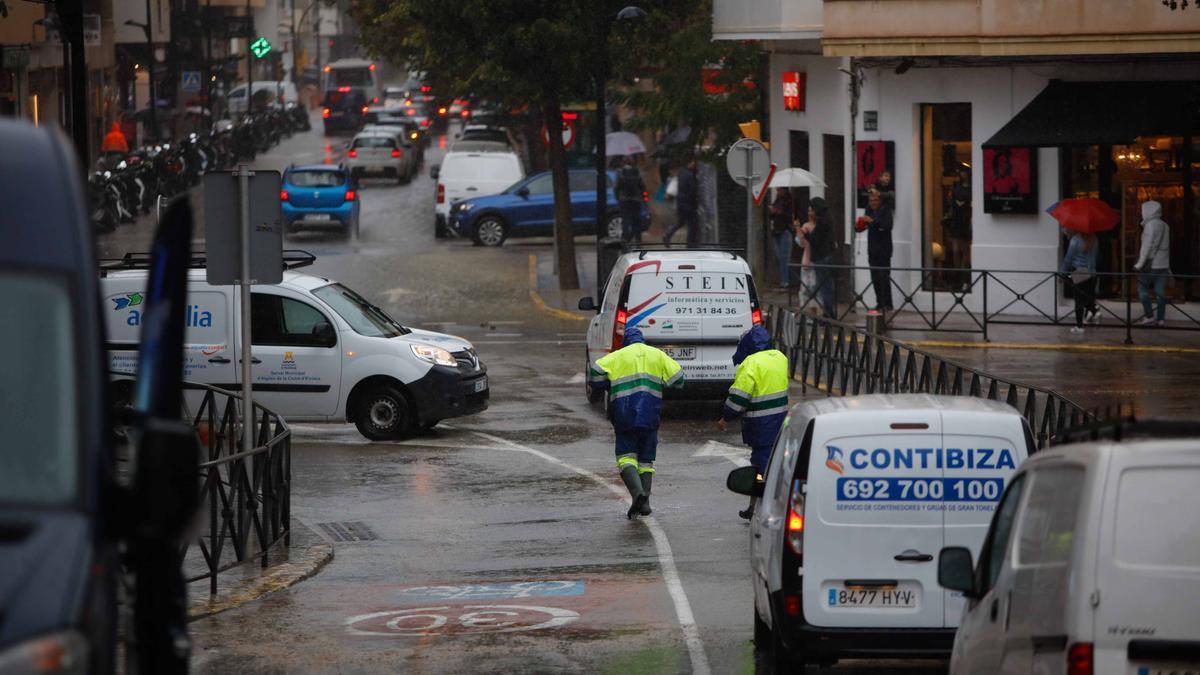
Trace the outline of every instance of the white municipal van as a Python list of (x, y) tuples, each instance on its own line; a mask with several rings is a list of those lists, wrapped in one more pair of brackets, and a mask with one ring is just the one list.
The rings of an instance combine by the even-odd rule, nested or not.
[(1200, 463), (1200, 443), (1196, 439), (1063, 446), (1030, 459), (1011, 480), (973, 571), (971, 550), (944, 548), (939, 559), (939, 581), (968, 597), (951, 660), (951, 673), (1027, 673), (1085, 675), (1112, 673), (1146, 675), (1200, 673)]
[[(399, 438), (447, 419), (483, 411), (488, 407), (489, 391), (486, 369), (469, 342), (454, 336), (405, 327), (347, 287), (323, 277), (290, 271), (294, 267), (313, 262), (306, 253), (304, 260), (284, 272), (282, 284), (252, 286), (252, 374), (255, 399), (289, 421), (354, 422), (363, 435), (373, 440)], [(208, 285), (203, 268), (190, 270), (185, 341), (184, 380), (240, 391), (240, 287)], [(111, 372), (133, 375), (148, 273), (143, 260), (130, 256), (104, 266), (100, 282)], [(117, 376), (112, 386), (128, 388), (130, 380)]]
[(440, 164), (430, 168), (430, 175), (436, 182), (435, 213), (435, 229), (438, 234), (453, 234), (448, 227), (450, 207), (455, 200), (498, 194), (524, 178), (525, 173), (518, 155), (506, 148), (501, 151), (491, 152), (474, 151), (466, 152), (448, 152)]
[(938, 585), (936, 555), (948, 544), (978, 552), (999, 498), (1015, 469), (1036, 446), (1022, 417), (1009, 405), (977, 398), (921, 395), (868, 395), (800, 403), (789, 412), (763, 481), (756, 481), (753, 466), (735, 470), (728, 479), (731, 491), (760, 496), (749, 527), (755, 614), (755, 641), (761, 648), (770, 645), (772, 657), (783, 671), (803, 663), (830, 663), (842, 658), (913, 657), (948, 657), (964, 601), (960, 594), (946, 592)]
[[(685, 375), (684, 396), (709, 396), (723, 399), (736, 376), (732, 358), (741, 335), (763, 320), (750, 268), (742, 258), (728, 251), (681, 249), (635, 251), (621, 256), (611, 270), (599, 308), (591, 297), (580, 299), (580, 310), (597, 312), (587, 331), (586, 365), (620, 347), (626, 326), (636, 326), (643, 334), (646, 343), (662, 349), (682, 366)], [(588, 399), (594, 402), (600, 398), (585, 384)]]

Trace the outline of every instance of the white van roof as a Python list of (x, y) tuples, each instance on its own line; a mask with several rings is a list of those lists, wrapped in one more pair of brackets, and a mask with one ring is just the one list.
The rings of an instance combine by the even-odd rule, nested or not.
[[(289, 287), (294, 290), (309, 291), (333, 283), (330, 279), (315, 275), (290, 271), (285, 271), (280, 286)], [(118, 281), (143, 280), (148, 277), (148, 271), (144, 269), (134, 269), (132, 270), (113, 270), (105, 273), (104, 280)], [(206, 270), (202, 268), (192, 268), (188, 270), (188, 283), (206, 284)]]
[(749, 266), (740, 256), (726, 251), (704, 250), (692, 250), (685, 249), (676, 251), (667, 250), (637, 251), (624, 254), (617, 266), (627, 268), (640, 262), (649, 261), (660, 261), (670, 263), (687, 263), (698, 264), (703, 271), (720, 272), (749, 273)]
[(921, 394), (872, 394), (866, 395), (843, 397), (833, 397), (797, 403), (792, 410), (807, 417), (839, 413), (855, 413), (875, 411), (901, 412), (933, 409), (938, 410), (976, 412), (988, 412), (1004, 414), (1020, 415), (1016, 409), (1005, 403), (977, 397)]
[(1120, 443), (1108, 441), (1079, 443), (1056, 446), (1051, 449), (1038, 453), (1030, 458), (1030, 466), (1035, 466), (1034, 460), (1039, 464), (1066, 459), (1086, 464), (1097, 461), (1101, 461), (1103, 457), (1115, 453), (1134, 455), (1133, 464), (1157, 464), (1163, 461), (1160, 456), (1183, 451), (1194, 451), (1200, 446), (1195, 439), (1173, 439), (1169, 440), (1157, 439), (1158, 440), (1125, 441)]

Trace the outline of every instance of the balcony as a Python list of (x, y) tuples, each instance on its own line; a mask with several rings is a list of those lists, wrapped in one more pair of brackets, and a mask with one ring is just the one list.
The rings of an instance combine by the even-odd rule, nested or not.
[(713, 0), (713, 40), (817, 40), (821, 38), (823, 25), (823, 3), (819, 0)]

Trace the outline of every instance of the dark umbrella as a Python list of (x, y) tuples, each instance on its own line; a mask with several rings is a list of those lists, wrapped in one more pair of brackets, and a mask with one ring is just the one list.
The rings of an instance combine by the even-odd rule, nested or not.
[(1047, 210), (1063, 227), (1078, 232), (1086, 234), (1092, 234), (1113, 229), (1120, 221), (1120, 214), (1105, 202), (1096, 198), (1072, 198), (1063, 200), (1052, 206)]

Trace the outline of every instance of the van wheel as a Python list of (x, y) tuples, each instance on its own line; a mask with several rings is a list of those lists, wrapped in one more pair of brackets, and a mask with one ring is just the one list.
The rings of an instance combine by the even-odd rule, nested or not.
[(585, 384), (585, 394), (589, 404), (597, 404), (605, 394), (606, 392), (594, 390), (591, 384), (590, 377), (590, 370), (591, 366), (590, 357), (590, 353), (586, 353), (587, 361), (584, 368)]
[(612, 238), (619, 239), (623, 238), (623, 219), (620, 214), (612, 214), (607, 219), (605, 225), (606, 234), (608, 238)]
[(403, 438), (411, 434), (413, 422), (409, 404), (401, 392), (391, 387), (380, 387), (371, 390), (361, 397), (355, 417), (355, 425), (363, 436), (371, 440), (394, 440)]
[[(770, 631), (770, 661), (772, 672), (777, 673), (803, 672), (805, 667), (805, 661), (800, 651), (789, 649), (783, 644), (779, 630)], [(780, 625), (777, 621), (776, 626)]]
[(496, 216), (483, 216), (475, 225), (473, 238), (476, 243), (485, 246), (498, 246), (502, 245), (507, 236), (507, 227), (503, 220)]
[(772, 636), (770, 628), (767, 625), (758, 615), (757, 609), (753, 609), (754, 623), (753, 641), (756, 649), (763, 650), (770, 649), (772, 642)]

